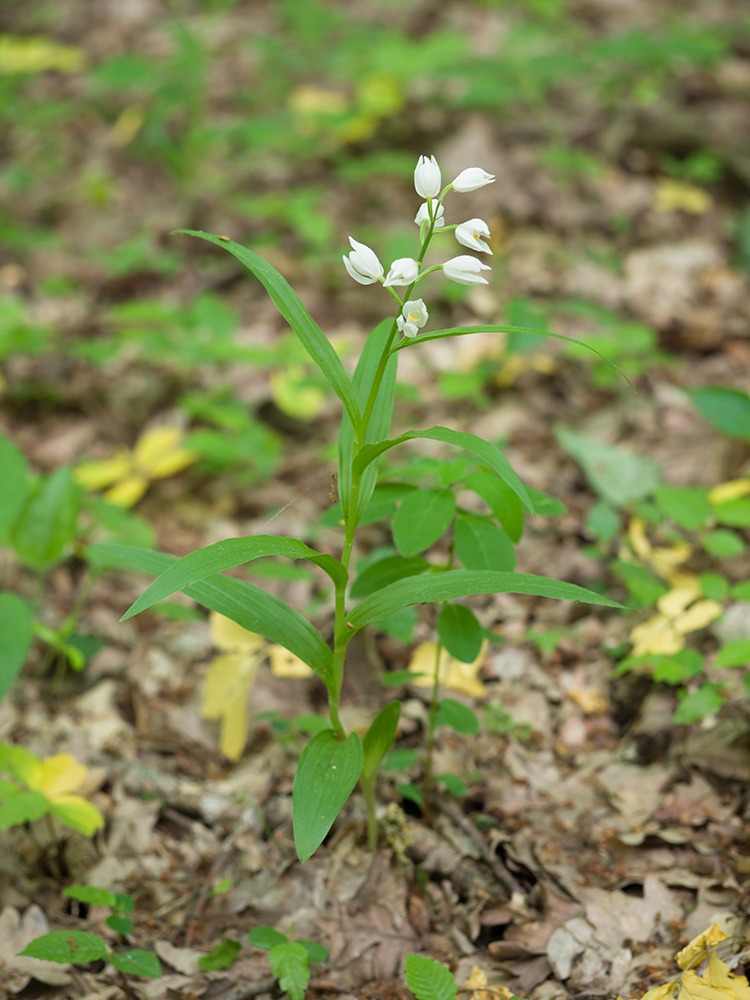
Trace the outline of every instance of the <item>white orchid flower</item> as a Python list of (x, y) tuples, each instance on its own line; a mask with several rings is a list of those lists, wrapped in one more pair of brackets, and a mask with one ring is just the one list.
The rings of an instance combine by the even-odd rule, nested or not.
[[(426, 202), (421, 205), (415, 218), (414, 221), (419, 227), (424, 222), (430, 222), (428, 207)], [(435, 215), (435, 229), (445, 225), (444, 214), (444, 206), (439, 203)]]
[(486, 223), (482, 219), (475, 218), (458, 225), (455, 231), (455, 236), (459, 243), (471, 249), (478, 250), (492, 255), (492, 251), (487, 244), (481, 237), (485, 237), (490, 238), (490, 232)]
[(411, 258), (401, 258), (394, 261), (393, 262), (384, 282), (384, 287), (403, 286), (407, 286), (413, 283), (417, 279), (419, 272), (419, 266), (417, 261)]
[(466, 193), (471, 192), (492, 183), (495, 179), (495, 175), (489, 174), (481, 168), (476, 167), (472, 167), (464, 170), (458, 175), (452, 183), (453, 189), (460, 193)]
[(416, 336), (420, 328), (424, 326), (428, 319), (428, 313), (424, 302), (421, 298), (416, 300), (409, 300), (403, 305), (402, 313), (397, 319), (398, 330), (408, 337), (412, 337)]
[(443, 270), (446, 276), (457, 283), (469, 285), (487, 283), (487, 280), (478, 273), (483, 270), (490, 270), (489, 266), (483, 263), (477, 258), (467, 255), (460, 255), (446, 262), (443, 266)]
[(378, 281), (384, 275), (384, 269), (377, 256), (371, 248), (349, 237), (349, 241), (353, 249), (349, 256), (343, 255), (343, 262), (349, 275), (360, 284), (367, 285)]
[(441, 187), (441, 172), (435, 157), (420, 156), (414, 174), (415, 189), (420, 196), (426, 199), (434, 198), (439, 194)]

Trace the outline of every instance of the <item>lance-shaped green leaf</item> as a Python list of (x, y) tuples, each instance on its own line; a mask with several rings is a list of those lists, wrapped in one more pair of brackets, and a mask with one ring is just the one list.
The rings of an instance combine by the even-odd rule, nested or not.
[(512, 542), (506, 532), (490, 519), (462, 511), (456, 522), (454, 530), (454, 542), (456, 554), (466, 569), (477, 570), (491, 569), (496, 570), (511, 571), (515, 569), (515, 550)]
[(325, 730), (313, 736), (303, 750), (296, 772), (293, 789), (293, 825), (295, 845), (299, 859), (304, 862), (310, 857), (322, 842), (355, 786), (360, 776), (363, 760), (362, 742), (357, 733), (352, 733), (342, 742), (332, 730)]
[(71, 469), (64, 465), (48, 477), (34, 484), (21, 511), (10, 532), (11, 543), (22, 560), (34, 568), (45, 568), (58, 560), (66, 546), (74, 539), (82, 494), (80, 486), (74, 481)]
[(454, 658), (462, 662), (472, 663), (479, 654), (484, 640), (484, 631), (472, 610), (461, 604), (447, 603), (443, 608), (438, 618), (436, 626), (439, 639), (441, 643)]
[(312, 359), (318, 366), (342, 402), (354, 425), (358, 426), (361, 416), (352, 384), (335, 350), (311, 316), (297, 294), (283, 277), (267, 262), (252, 251), (230, 240), (206, 232), (187, 230), (175, 231), (204, 239), (230, 252), (261, 281), (281, 314), (289, 324)]
[[(229, 618), (249, 630), (260, 634), (288, 649), (310, 666), (328, 686), (331, 678), (332, 653), (318, 632), (305, 618), (279, 598), (247, 583), (233, 578), (216, 575), (187, 587), (184, 592), (197, 602)], [(121, 568), (135, 568), (157, 575), (163, 572), (177, 561), (175, 557), (151, 550), (109, 543), (101, 543), (87, 550), (96, 565)]]
[(172, 594), (223, 570), (241, 565), (254, 559), (270, 556), (282, 556), (294, 559), (305, 559), (323, 568), (337, 587), (343, 588), (347, 584), (348, 576), (344, 566), (330, 555), (318, 553), (297, 539), (265, 535), (230, 539), (218, 542), (188, 554), (174, 563), (151, 584), (124, 615), (123, 621), (143, 611)]
[[(393, 328), (393, 320), (387, 319), (377, 325), (370, 335), (363, 349), (353, 377), (353, 387), (360, 409), (364, 411), (381, 360)], [(397, 359), (394, 355), (388, 359), (364, 438), (364, 443), (372, 443), (382, 439), (387, 435), (391, 424), (397, 369)], [(354, 452), (354, 431), (350, 417), (346, 412), (342, 417), (339, 435), (339, 489), (344, 515), (348, 516), (348, 504), (351, 486), (352, 463)], [(379, 462), (375, 461), (365, 470), (360, 483), (356, 517), (358, 523), (367, 508), (377, 482)]]
[(393, 353), (408, 347), (415, 346), (424, 342), (479, 333), (508, 333), (527, 334), (542, 337), (549, 337), (578, 345), (592, 352), (622, 376), (631, 388), (633, 387), (630, 381), (618, 366), (608, 358), (589, 344), (583, 341), (563, 335), (554, 333), (536, 328), (508, 325), (496, 325), (492, 324), (458, 328), (449, 328), (422, 334), (414, 338), (404, 338), (391, 349)]
[(350, 590), (351, 599), (366, 597), (385, 586), (403, 578), (420, 574), (431, 568), (429, 562), (420, 556), (405, 558), (397, 554), (378, 561), (367, 568), (357, 577)]
[(379, 766), (392, 745), (395, 737), (400, 713), (401, 705), (400, 701), (393, 701), (384, 706), (373, 721), (366, 734), (363, 743), (363, 763), (361, 777), (362, 783), (374, 783)]
[(10, 592), (1, 592), (0, 600), (0, 701), (4, 697), (16, 678), (26, 658), (33, 636), (33, 619), (30, 607), (23, 599)]
[(438, 440), (464, 449), (479, 457), (483, 463), (492, 468), (503, 481), (507, 483), (528, 510), (534, 513), (534, 506), (525, 487), (503, 454), (495, 446), (471, 433), (457, 431), (443, 426), (436, 426), (429, 429), (408, 431), (396, 438), (382, 441), (364, 446), (355, 460), (354, 467), (357, 472), (363, 471), (367, 466), (384, 452), (397, 445), (413, 439), (423, 439)]
[[(509, 536), (514, 542), (518, 542), (523, 532), (524, 514), (520, 501), (513, 491), (491, 471), (484, 469), (480, 469), (465, 475), (463, 480), (466, 485), (480, 496), (486, 502)], [(534, 500), (533, 492), (529, 491), (530, 497)]]
[(345, 624), (346, 634), (350, 636), (368, 623), (378, 621), (405, 607), (416, 604), (455, 599), (475, 594), (508, 593), (523, 594), (578, 601), (621, 609), (621, 605), (601, 595), (576, 585), (531, 574), (497, 571), (451, 570), (440, 574), (406, 578), (386, 587), (362, 601), (349, 615)]

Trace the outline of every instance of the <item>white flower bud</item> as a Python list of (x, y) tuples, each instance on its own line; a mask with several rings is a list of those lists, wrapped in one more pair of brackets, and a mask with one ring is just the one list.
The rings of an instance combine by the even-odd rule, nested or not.
[[(430, 221), (427, 203), (425, 201), (421, 206), (414, 220), (417, 225), (421, 226), (422, 222)], [(445, 225), (444, 214), (444, 206), (441, 204), (437, 206), (435, 218), (435, 229)]]
[(464, 246), (487, 253), (491, 255), (492, 251), (489, 246), (485, 243), (481, 237), (485, 237), (490, 238), (490, 232), (486, 223), (482, 219), (474, 218), (457, 226), (455, 233), (456, 239)]
[(419, 266), (416, 260), (409, 258), (401, 258), (393, 261), (384, 283), (384, 287), (401, 286), (407, 286), (413, 283), (417, 278), (419, 271)]
[(366, 285), (376, 282), (384, 274), (384, 269), (377, 256), (371, 248), (349, 237), (349, 241), (353, 249), (349, 256), (343, 255), (343, 262), (349, 275), (361, 284)]
[(415, 189), (420, 196), (426, 199), (433, 198), (439, 194), (441, 187), (441, 172), (435, 157), (420, 156), (414, 174)]
[(443, 265), (443, 270), (446, 276), (457, 283), (469, 285), (487, 283), (486, 279), (481, 276), (479, 272), (483, 270), (490, 270), (489, 266), (483, 263), (478, 259), (465, 254), (451, 259)]
[(492, 183), (495, 179), (495, 175), (490, 174), (478, 167), (472, 167), (464, 170), (458, 175), (452, 183), (453, 189), (460, 193), (466, 193), (471, 192)]

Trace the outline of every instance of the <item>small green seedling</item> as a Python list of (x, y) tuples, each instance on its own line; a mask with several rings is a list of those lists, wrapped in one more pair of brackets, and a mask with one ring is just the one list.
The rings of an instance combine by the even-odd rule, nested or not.
[(309, 963), (325, 962), (328, 958), (328, 951), (322, 946), (312, 941), (294, 941), (272, 928), (264, 926), (254, 927), (249, 933), (248, 940), (252, 946), (269, 951), (269, 960), (273, 974), (278, 979), (280, 988), (290, 996), (292, 1000), (304, 1000), (305, 992), (310, 978)]
[(134, 901), (131, 895), (117, 893), (91, 886), (74, 885), (64, 890), (62, 894), (89, 905), (108, 906), (113, 912), (106, 920), (107, 926), (120, 935), (126, 935), (131, 933), (133, 929), (133, 923), (127, 915), (133, 911)]
[(132, 949), (118, 952), (110, 951), (103, 940), (96, 935), (86, 932), (74, 930), (58, 930), (34, 939), (19, 955), (59, 963), (83, 964), (100, 960), (108, 961), (122, 976), (133, 975), (150, 978), (161, 978), (161, 970), (159, 961), (155, 953), (139, 949)]
[[(458, 987), (452, 973), (437, 960), (428, 956), (411, 953), (406, 955), (405, 974), (407, 986), (418, 1000), (456, 1000), (457, 992), (475, 994), (479, 988), (483, 994), (490, 996), (509, 996), (509, 1000), (520, 1000), (505, 990), (501, 990), (487, 984), (485, 975), (475, 969), (469, 982), (464, 986)], [(476, 975), (481, 982), (473, 983)]]

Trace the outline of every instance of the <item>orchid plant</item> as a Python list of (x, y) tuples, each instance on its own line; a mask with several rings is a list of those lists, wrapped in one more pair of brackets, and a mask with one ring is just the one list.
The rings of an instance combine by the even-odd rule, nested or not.
[[(349, 591), (357, 530), (377, 489), (379, 457), (404, 442), (420, 438), (442, 442), (469, 453), (479, 494), (493, 507), (493, 497), (504, 491), (522, 511), (536, 512), (533, 497), (499, 449), (476, 435), (442, 426), (409, 430), (389, 439), (399, 353), (425, 342), (483, 332), (509, 332), (523, 328), (492, 325), (426, 331), (429, 315), (424, 299), (413, 296), (415, 287), (429, 273), (441, 270), (449, 280), (470, 285), (487, 283), (488, 266), (477, 257), (464, 253), (436, 266), (422, 266), (433, 237), (452, 232), (461, 245), (489, 255), (489, 227), (477, 217), (456, 225), (446, 225), (444, 200), (449, 193), (473, 192), (493, 182), (495, 176), (476, 166), (465, 169), (444, 188), (436, 157), (420, 156), (414, 175), (415, 192), (424, 200), (416, 214), (420, 243), (417, 257), (393, 260), (387, 274), (374, 250), (350, 238), (351, 252), (342, 259), (348, 274), (361, 285), (381, 284), (397, 303), (397, 313), (378, 324), (367, 339), (352, 378), (347, 373), (333, 347), (285, 279), (257, 254), (226, 237), (181, 230), (227, 249), (259, 279), (344, 406), (338, 440), (338, 478), (344, 534), (340, 557), (317, 551), (296, 538), (263, 535), (223, 540), (178, 559), (154, 551), (110, 544), (98, 547), (111, 564), (136, 567), (159, 575), (124, 615), (129, 618), (179, 590), (201, 603), (288, 650), (311, 667), (327, 687), (330, 725), (311, 737), (300, 757), (293, 789), (293, 830), (298, 857), (305, 862), (320, 845), (359, 781), (368, 810), (368, 841), (374, 850), (378, 837), (375, 786), (379, 769), (397, 734), (400, 704), (396, 699), (385, 705), (364, 734), (345, 731), (340, 711), (348, 643), (359, 630), (416, 604), (456, 601), (471, 595), (511, 592), (620, 607), (602, 596), (572, 584), (512, 570), (487, 558), (478, 569), (464, 558), (464, 569), (434, 565), (421, 558), (403, 558), (363, 594)], [(220, 575), (222, 571), (268, 555), (309, 560), (329, 576), (335, 593), (331, 646), (305, 617), (274, 595), (241, 580)], [(454, 503), (444, 524), (445, 498), (439, 490), (423, 490), (424, 510), (416, 512), (427, 523), (434, 507), (435, 525), (419, 552), (428, 549), (446, 530), (456, 509)]]

